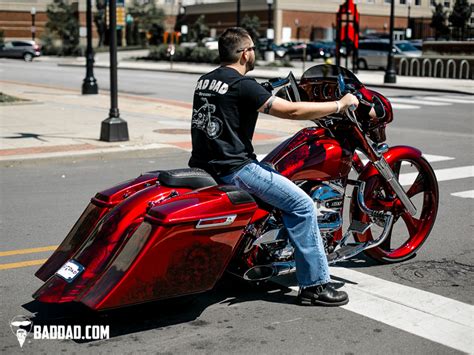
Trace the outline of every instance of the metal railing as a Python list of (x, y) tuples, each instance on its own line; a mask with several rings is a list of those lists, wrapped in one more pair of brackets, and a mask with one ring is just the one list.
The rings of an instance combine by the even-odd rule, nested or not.
[(434, 77), (442, 78), (463, 79), (471, 79), (471, 67), (467, 59), (460, 60), (435, 58), (404, 58), (406, 57), (400, 59), (398, 67), (398, 75), (411, 76)]

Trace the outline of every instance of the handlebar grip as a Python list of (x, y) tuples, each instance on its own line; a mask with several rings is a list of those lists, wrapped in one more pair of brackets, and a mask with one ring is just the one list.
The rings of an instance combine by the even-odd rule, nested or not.
[(349, 111), (354, 112), (357, 108), (357, 106), (355, 105), (350, 105), (348, 109)]

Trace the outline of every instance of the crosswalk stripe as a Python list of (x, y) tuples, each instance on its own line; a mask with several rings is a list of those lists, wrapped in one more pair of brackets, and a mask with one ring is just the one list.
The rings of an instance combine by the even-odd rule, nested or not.
[[(467, 166), (463, 167), (459, 167), (442, 169), (434, 170), (435, 174), (437, 178), (438, 182), (445, 181), (474, 177), (474, 166)], [(418, 175), (418, 172), (413, 173), (400, 174), (399, 181), (403, 186), (409, 185), (415, 180)]]
[(392, 103), (392, 108), (395, 109), (420, 109), (421, 107), (416, 105), (412, 105), (397, 103)]
[(393, 103), (403, 103), (423, 105), (432, 106), (447, 106), (452, 105), (452, 103), (442, 102), (428, 101), (411, 99), (407, 98), (390, 98), (391, 103), (392, 101), (392, 105), (393, 107)]
[[(388, 281), (356, 271), (339, 267), (330, 267), (330, 274), (346, 281), (344, 289), (348, 291), (350, 302), (342, 308), (350, 311), (435, 342), (465, 352), (472, 352), (474, 348), (474, 339), (472, 335), (474, 331), (474, 306), (425, 291)], [(290, 286), (292, 290), (297, 291), (298, 287)]]
[(464, 198), (474, 198), (474, 190), (470, 190), (466, 191), (454, 193), (451, 194), (452, 196)]
[(474, 102), (473, 100), (465, 99), (456, 99), (444, 97), (419, 97), (420, 100), (437, 101), (447, 102), (454, 103), (462, 103), (473, 104)]

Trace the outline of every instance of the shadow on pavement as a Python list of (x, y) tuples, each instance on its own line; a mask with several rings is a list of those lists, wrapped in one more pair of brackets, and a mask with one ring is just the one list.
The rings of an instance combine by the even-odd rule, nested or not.
[[(231, 276), (226, 276), (217, 284), (215, 288), (207, 293), (175, 299), (148, 303), (119, 309), (101, 312), (94, 312), (80, 304), (51, 305), (33, 301), (23, 305), (22, 307), (35, 315), (31, 319), (36, 326), (64, 325), (81, 326), (84, 335), (86, 325), (110, 325), (110, 338), (131, 334), (152, 329), (157, 329), (184, 323), (189, 323), (193, 325), (200, 325), (197, 319), (207, 307), (218, 304), (231, 306), (235, 304), (258, 300), (276, 303), (294, 303), (295, 297), (288, 294), (292, 292), (291, 289), (272, 282), (253, 284), (238, 280)], [(77, 343), (91, 343), (98, 340), (73, 340)]]

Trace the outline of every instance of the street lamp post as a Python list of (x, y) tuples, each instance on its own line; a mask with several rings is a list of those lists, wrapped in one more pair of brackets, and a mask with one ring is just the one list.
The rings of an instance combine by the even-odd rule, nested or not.
[(240, 19), (241, 8), (241, 4), (240, 0), (237, 0), (237, 15), (236, 13), (237, 17), (236, 19), (237, 25), (237, 27), (240, 27), (241, 20)]
[(408, 7), (407, 20), (406, 38), (410, 39), (412, 34), (411, 25), (411, 17), (410, 19), (411, 8), (412, 0), (407, 0)]
[(91, 0), (87, 0), (86, 22), (87, 34), (86, 62), (86, 76), (83, 81), (82, 88), (82, 94), (98, 94), (98, 85), (93, 73), (94, 55), (92, 44), (92, 7)]
[(32, 23), (31, 32), (32, 36), (32, 40), (35, 41), (35, 34), (36, 30), (35, 25), (35, 21), (36, 9), (37, 8), (33, 7), (31, 9), (31, 15)]
[(395, 0), (391, 0), (390, 21), (389, 44), (388, 55), (388, 59), (387, 66), (384, 78), (384, 83), (396, 83), (396, 73), (394, 65), (393, 43), (394, 31), (394, 4)]
[(109, 0), (109, 42), (110, 64), (110, 84), (111, 106), (109, 113), (109, 117), (106, 120), (102, 121), (101, 128), (100, 140), (109, 142), (122, 141), (128, 141), (129, 138), (127, 122), (120, 118), (118, 106), (117, 70), (117, 43), (116, 8), (116, 0)]
[(268, 19), (267, 38), (267, 50), (270, 51), (271, 49), (272, 40), (274, 39), (274, 33), (272, 21), (272, 10), (273, 0), (266, 0), (268, 7)]

